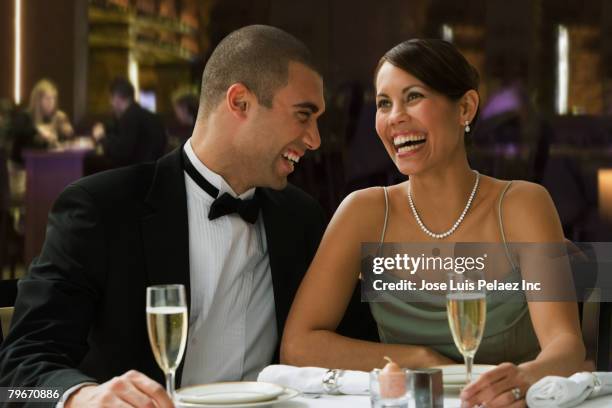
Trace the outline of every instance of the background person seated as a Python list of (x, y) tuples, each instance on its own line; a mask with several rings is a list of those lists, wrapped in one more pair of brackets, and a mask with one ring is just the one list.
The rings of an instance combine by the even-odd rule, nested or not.
[(199, 105), (199, 95), (196, 89), (189, 87), (181, 87), (174, 92), (172, 96), (172, 104), (177, 124), (176, 128), (172, 130), (169, 140), (169, 144), (172, 149), (183, 144), (191, 135), (193, 131), (197, 117)]

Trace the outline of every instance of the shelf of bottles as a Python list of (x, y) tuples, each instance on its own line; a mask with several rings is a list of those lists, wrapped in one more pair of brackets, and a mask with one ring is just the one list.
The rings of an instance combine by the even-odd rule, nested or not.
[(90, 48), (122, 48), (127, 49), (140, 61), (149, 63), (191, 61), (199, 54), (198, 39), (198, 24), (195, 7), (189, 8), (190, 2), (175, 0), (158, 1), (144, 0), (130, 1), (90, 0), (89, 7), (89, 22), (90, 26), (89, 41)]

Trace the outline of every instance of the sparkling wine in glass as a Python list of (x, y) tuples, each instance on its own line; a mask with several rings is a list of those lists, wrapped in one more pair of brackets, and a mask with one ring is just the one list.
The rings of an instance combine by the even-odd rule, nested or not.
[(149, 339), (153, 353), (158, 364), (165, 374), (166, 378), (166, 388), (170, 398), (174, 401), (175, 389), (175, 372), (181, 361), (185, 350), (187, 335), (188, 322), (185, 289), (183, 285), (160, 285), (147, 288), (146, 304), (147, 324)]
[(478, 290), (478, 279), (475, 279), (474, 274), (467, 276), (453, 273), (449, 280), (450, 287), (447, 297), (447, 315), (454, 342), (456, 346), (464, 358), (466, 369), (466, 385), (470, 383), (472, 379), (472, 369), (474, 357), (481, 342), (484, 330), (486, 318), (486, 294), (484, 290)]

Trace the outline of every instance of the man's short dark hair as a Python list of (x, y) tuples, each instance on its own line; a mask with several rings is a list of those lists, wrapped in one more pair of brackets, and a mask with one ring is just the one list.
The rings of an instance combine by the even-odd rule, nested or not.
[(241, 83), (254, 93), (259, 103), (271, 109), (273, 97), (277, 90), (288, 84), (288, 66), (291, 61), (303, 64), (320, 74), (312, 59), (311, 53), (305, 45), (295, 37), (280, 29), (274, 27), (262, 25), (251, 25), (232, 32), (219, 43), (208, 60), (203, 73), (200, 101), (200, 115), (208, 115), (219, 103), (224, 96), (227, 90), (232, 84)]
[(135, 91), (133, 85), (126, 78), (120, 77), (116, 77), (111, 83), (109, 87), (111, 95), (118, 95), (123, 98), (130, 100), (134, 100)]

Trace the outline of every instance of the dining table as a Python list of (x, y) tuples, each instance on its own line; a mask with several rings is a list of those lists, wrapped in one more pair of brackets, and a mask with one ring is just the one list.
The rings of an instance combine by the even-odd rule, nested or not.
[[(360, 408), (367, 408), (371, 407), (369, 396), (345, 395), (309, 395), (307, 394), (273, 405), (274, 408), (337, 408), (341, 407)], [(580, 408), (597, 408), (612, 407), (612, 395), (588, 400), (579, 405)], [(458, 408), (462, 405), (457, 394), (445, 394), (444, 399), (444, 408)], [(416, 408), (413, 401), (411, 401), (410, 408)]]
[(25, 163), (25, 211), (27, 215), (25, 219), (25, 255), (24, 264), (29, 265), (33, 258), (38, 255), (44, 243), (49, 212), (54, 202), (66, 186), (80, 178), (84, 175), (84, 158), (95, 150), (92, 141), (87, 137), (80, 136), (69, 142), (63, 143), (55, 148), (46, 150), (28, 149), (24, 150), (23, 155)]

